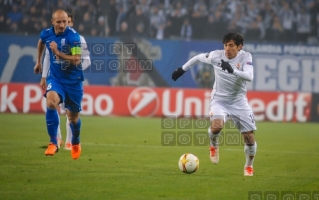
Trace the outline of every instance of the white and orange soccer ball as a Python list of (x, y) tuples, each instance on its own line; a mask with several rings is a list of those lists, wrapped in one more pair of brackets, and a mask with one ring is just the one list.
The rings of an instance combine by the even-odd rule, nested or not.
[(198, 157), (191, 153), (184, 153), (180, 158), (178, 162), (179, 169), (183, 172), (189, 174), (196, 172), (199, 167), (199, 161)]

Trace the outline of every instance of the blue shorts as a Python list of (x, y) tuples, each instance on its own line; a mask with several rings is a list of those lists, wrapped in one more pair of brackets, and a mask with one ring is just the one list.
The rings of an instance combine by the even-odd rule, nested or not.
[[(46, 93), (47, 93), (49, 91), (53, 91), (57, 92), (60, 97), (60, 101), (59, 104), (64, 102), (64, 107), (68, 109), (69, 111), (74, 112), (79, 112), (82, 110), (81, 107), (81, 102), (83, 98), (83, 87), (82, 82), (81, 82), (74, 84), (65, 84), (55, 79), (47, 79), (47, 86)], [(43, 95), (46, 97), (46, 95), (47, 94)]]

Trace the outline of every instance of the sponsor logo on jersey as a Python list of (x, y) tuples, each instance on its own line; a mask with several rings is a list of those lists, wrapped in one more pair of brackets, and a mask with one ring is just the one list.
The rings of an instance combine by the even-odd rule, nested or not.
[(65, 44), (65, 38), (61, 39), (61, 46), (64, 46)]
[(132, 115), (136, 117), (148, 117), (153, 116), (156, 112), (159, 104), (159, 100), (157, 94), (154, 90), (145, 87), (141, 87), (136, 89), (131, 92), (128, 98), (128, 107), (131, 114)]

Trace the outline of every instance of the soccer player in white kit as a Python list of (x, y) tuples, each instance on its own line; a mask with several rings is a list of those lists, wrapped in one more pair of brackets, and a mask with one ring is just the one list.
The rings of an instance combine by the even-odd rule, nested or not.
[(216, 165), (219, 161), (219, 148), (217, 139), (220, 134), (225, 122), (229, 119), (233, 120), (234, 124), (241, 133), (245, 142), (244, 151), (246, 155), (246, 162), (244, 166), (244, 176), (253, 176), (254, 171), (253, 166), (254, 159), (256, 152), (257, 144), (254, 138), (254, 131), (257, 130), (252, 109), (248, 103), (246, 95), (246, 81), (252, 82), (253, 78), (253, 74), (252, 57), (250, 53), (242, 50), (244, 38), (240, 34), (234, 33), (227, 33), (223, 38), (224, 50), (217, 50), (204, 54), (200, 54), (192, 58), (181, 67), (175, 70), (172, 75), (172, 79), (175, 81), (187, 71), (191, 67), (200, 62), (210, 64), (214, 67), (215, 75), (215, 82), (211, 93), (210, 112), (209, 110), (211, 125), (208, 130), (208, 132), (210, 139), (210, 159)]
[[(86, 41), (83, 36), (80, 35), (81, 47), (81, 56), (82, 70), (84, 70), (91, 65), (90, 54), (88, 50)], [(50, 58), (49, 52), (46, 48), (44, 59), (43, 61), (42, 78), (40, 84), (43, 89), (46, 89), (46, 79), (48, 72), (49, 74)], [(72, 132), (70, 127), (68, 118), (67, 117), (66, 126), (66, 137), (64, 149), (67, 150), (71, 150), (71, 146)], [(59, 124), (58, 131), (58, 143), (59, 149), (61, 144), (63, 144), (60, 126)], [(73, 15), (69, 13), (68, 14), (68, 26), (72, 27), (74, 22), (73, 19)], [(66, 110), (65, 109), (63, 104), (61, 104), (62, 109)]]

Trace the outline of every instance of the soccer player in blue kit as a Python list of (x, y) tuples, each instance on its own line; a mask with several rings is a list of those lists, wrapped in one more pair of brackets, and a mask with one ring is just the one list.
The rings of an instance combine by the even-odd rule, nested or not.
[(37, 45), (37, 62), (34, 68), (34, 73), (36, 74), (41, 73), (42, 67), (42, 58), (45, 47), (49, 50), (50, 58), (50, 66), (48, 76), (47, 74), (46, 103), (47, 108), (46, 115), (46, 122), (48, 133), (50, 137), (50, 142), (45, 152), (45, 155), (53, 156), (58, 151), (57, 134), (59, 123), (59, 119), (57, 111), (59, 103), (65, 103), (66, 112), (72, 132), (72, 138), (71, 157), (76, 160), (81, 154), (80, 136), (81, 120), (79, 116), (81, 109), (81, 103), (83, 96), (83, 73), (81, 65), (81, 44), (79, 34), (72, 28), (67, 26), (68, 14), (63, 10), (59, 9), (53, 12), (51, 21), (53, 26), (51, 28), (43, 30), (40, 34), (40, 38)]

